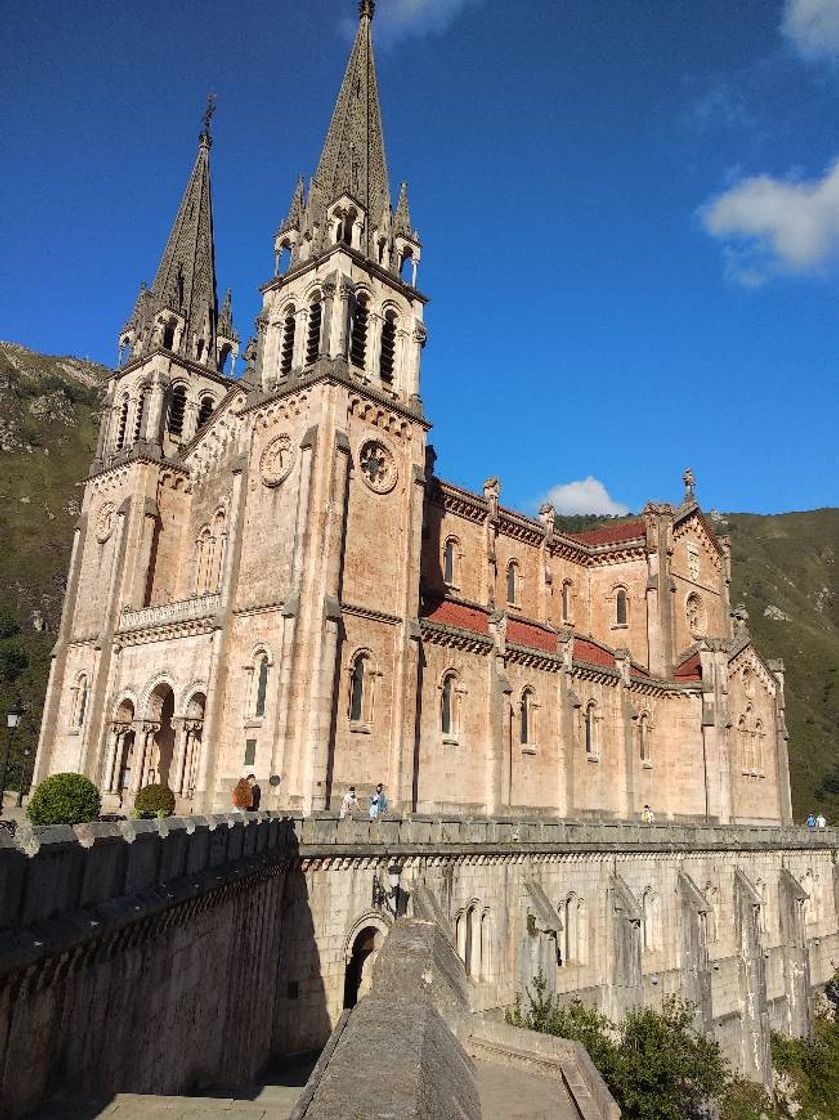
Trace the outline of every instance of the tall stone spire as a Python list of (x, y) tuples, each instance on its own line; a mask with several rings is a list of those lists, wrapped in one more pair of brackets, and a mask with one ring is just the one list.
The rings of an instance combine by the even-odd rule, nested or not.
[(121, 334), (121, 348), (130, 347), (134, 358), (161, 346), (183, 357), (216, 369), (218, 364), (217, 331), (218, 317), (209, 154), (212, 145), (211, 122), (215, 107), (215, 96), (211, 94), (203, 117), (196, 159), (152, 285), (143, 291), (131, 319)]
[(390, 207), (388, 176), (371, 33), (371, 23), (375, 6), (373, 0), (362, 0), (360, 7), (360, 22), (319, 162), (311, 186), (308, 207), (309, 225), (317, 224), (322, 236), (327, 226), (326, 210), (339, 196), (348, 195), (362, 206), (367, 217), (363, 249), (369, 254), (371, 222), (377, 222)]

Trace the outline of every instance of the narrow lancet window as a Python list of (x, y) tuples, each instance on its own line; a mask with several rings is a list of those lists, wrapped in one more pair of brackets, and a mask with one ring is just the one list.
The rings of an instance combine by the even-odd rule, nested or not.
[(366, 362), (368, 322), (368, 310), (366, 301), (362, 296), (356, 303), (353, 316), (350, 352), (351, 361), (353, 366), (364, 369)]
[(129, 402), (128, 393), (123, 396), (120, 412), (117, 435), (115, 446), (116, 451), (121, 451), (125, 444), (127, 422), (128, 418)]
[(259, 669), (257, 681), (257, 687), (254, 712), (255, 717), (259, 718), (263, 717), (265, 713), (269, 664), (267, 655), (262, 655), (259, 662)]
[(306, 364), (309, 365), (314, 363), (320, 355), (321, 345), (322, 305), (319, 299), (310, 305), (306, 349)]
[(350, 705), (350, 721), (359, 722), (363, 719), (364, 703), (365, 671), (364, 656), (358, 656), (355, 661), (352, 669)]
[(186, 389), (184, 385), (180, 384), (174, 387), (171, 395), (169, 408), (168, 427), (169, 433), (174, 436), (182, 436), (186, 403)]
[(397, 329), (396, 324), (396, 315), (392, 312), (387, 312), (382, 327), (380, 361), (380, 379), (387, 384), (392, 384), (394, 375)]
[(148, 394), (148, 386), (143, 386), (140, 390), (137, 402), (134, 421), (133, 440), (135, 443), (141, 439), (144, 433), (144, 426)]
[(293, 307), (286, 314), (283, 324), (281, 350), (280, 372), (281, 376), (286, 376), (291, 373), (293, 362), (296, 327), (295, 313)]

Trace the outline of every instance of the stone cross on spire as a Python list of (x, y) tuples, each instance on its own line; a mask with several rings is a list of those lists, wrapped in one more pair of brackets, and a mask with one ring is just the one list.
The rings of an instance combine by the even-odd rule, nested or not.
[(375, 11), (375, 0), (360, 0), (359, 9), (361, 19), (365, 18), (372, 19)]
[(214, 92), (210, 91), (207, 96), (207, 105), (202, 120), (202, 129), (199, 138), (200, 142), (210, 147), (212, 145), (211, 126), (212, 118), (216, 110), (216, 102), (217, 96)]

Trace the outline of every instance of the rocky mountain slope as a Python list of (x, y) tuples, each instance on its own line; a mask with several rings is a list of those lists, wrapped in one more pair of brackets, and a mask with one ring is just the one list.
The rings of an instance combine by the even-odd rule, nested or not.
[[(78, 358), (41, 356), (13, 343), (0, 342), (0, 587), (0, 715), (18, 695), (28, 710), (16, 739), (9, 784), (17, 784), (21, 764), (19, 750), (36, 744), (52, 646), (59, 620), (73, 527), (78, 515), (84, 478), (94, 454), (102, 389), (109, 370)], [(734, 561), (732, 603), (746, 603), (751, 630), (764, 656), (785, 659), (794, 807), (798, 818), (821, 806), (831, 821), (839, 821), (839, 508), (766, 516), (744, 514), (716, 515), (718, 531), (731, 535)], [(560, 523), (569, 532), (593, 527), (603, 519), (584, 517)]]
[[(0, 341), (0, 592), (0, 718), (17, 696), (28, 709), (15, 738), (8, 785), (18, 786), (22, 748), (36, 745), (49, 664), (49, 654), (59, 622), (73, 527), (78, 517), (84, 479), (95, 451), (101, 390), (109, 372), (104, 367), (78, 358), (43, 356), (16, 344)], [(6, 742), (0, 740), (0, 768)]]

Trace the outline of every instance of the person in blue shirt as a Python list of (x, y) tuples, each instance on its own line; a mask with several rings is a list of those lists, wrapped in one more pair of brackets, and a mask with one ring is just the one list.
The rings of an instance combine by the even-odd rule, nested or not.
[(816, 820), (815, 816), (811, 812), (808, 816), (806, 820), (806, 824), (808, 831), (813, 832), (816, 827)]

